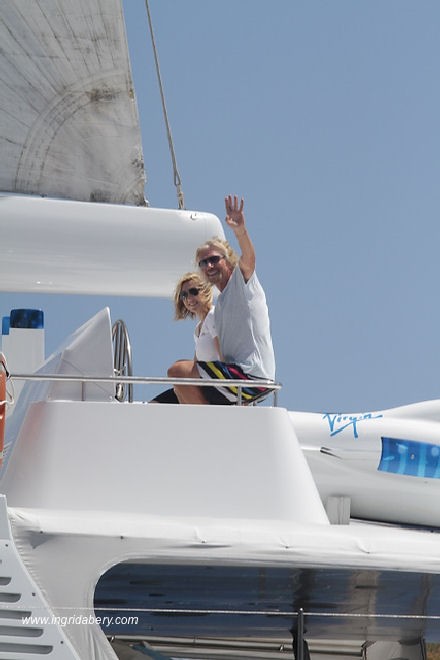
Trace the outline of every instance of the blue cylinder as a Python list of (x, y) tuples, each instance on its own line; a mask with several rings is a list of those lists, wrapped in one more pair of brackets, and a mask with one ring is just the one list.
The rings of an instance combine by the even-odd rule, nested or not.
[(10, 317), (8, 316), (4, 316), (2, 319), (2, 335), (8, 335), (9, 333), (10, 321)]

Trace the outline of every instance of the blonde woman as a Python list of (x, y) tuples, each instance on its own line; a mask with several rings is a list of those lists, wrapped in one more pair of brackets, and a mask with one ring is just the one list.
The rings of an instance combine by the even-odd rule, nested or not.
[[(221, 360), (220, 348), (214, 322), (213, 291), (212, 286), (197, 273), (187, 273), (181, 277), (176, 286), (174, 296), (175, 320), (180, 320), (188, 318), (198, 319), (194, 332), (195, 355), (193, 360), (178, 360), (168, 371), (168, 376), (173, 378), (175, 365), (192, 367), (195, 362), (200, 360), (204, 361)], [(173, 389), (169, 389), (155, 397), (152, 402), (159, 403), (180, 403)]]
[(213, 292), (212, 286), (197, 273), (185, 273), (177, 283), (174, 295), (175, 315), (175, 320), (181, 320), (189, 317), (199, 319), (194, 331), (195, 355), (195, 360), (220, 360), (220, 348), (214, 322)]

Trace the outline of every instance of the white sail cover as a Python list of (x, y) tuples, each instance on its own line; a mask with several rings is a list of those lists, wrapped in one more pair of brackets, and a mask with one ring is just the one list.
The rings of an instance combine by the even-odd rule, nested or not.
[(121, 0), (2, 0), (0, 14), (0, 191), (33, 194), (77, 200), (140, 205), (144, 204), (144, 167), (136, 102), (132, 84)]

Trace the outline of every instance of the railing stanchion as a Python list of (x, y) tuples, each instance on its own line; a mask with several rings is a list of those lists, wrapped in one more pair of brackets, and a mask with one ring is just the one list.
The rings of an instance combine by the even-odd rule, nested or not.
[(303, 610), (301, 607), (298, 612), (297, 621), (296, 647), (295, 660), (304, 660), (304, 646), (303, 639), (304, 629)]

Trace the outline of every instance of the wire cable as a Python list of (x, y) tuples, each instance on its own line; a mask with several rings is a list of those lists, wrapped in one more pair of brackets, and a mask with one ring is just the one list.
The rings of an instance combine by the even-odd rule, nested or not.
[(184, 209), (185, 207), (181, 178), (178, 169), (173, 140), (166, 105), (160, 69), (157, 49), (154, 34), (149, 4), (149, 0), (145, 0), (151, 38), (159, 87), (163, 112), (167, 135), (168, 142), (172, 160), (173, 167), (174, 183), (177, 192), (178, 204), (178, 209)]

